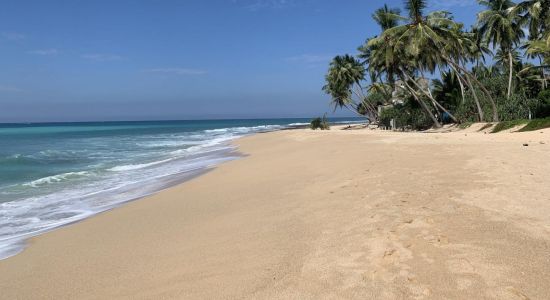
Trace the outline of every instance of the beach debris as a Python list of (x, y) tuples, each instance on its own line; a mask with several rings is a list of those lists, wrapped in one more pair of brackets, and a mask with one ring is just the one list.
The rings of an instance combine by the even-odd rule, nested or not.
[(523, 145), (524, 147), (528, 147), (530, 145), (528, 143), (524, 143)]

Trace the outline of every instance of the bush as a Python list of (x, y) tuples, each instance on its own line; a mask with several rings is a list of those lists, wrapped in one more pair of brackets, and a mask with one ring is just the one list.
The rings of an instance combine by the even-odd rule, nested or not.
[(538, 98), (537, 96), (538, 101), (538, 105), (535, 110), (535, 116), (538, 118), (542, 118), (549, 117), (550, 115), (550, 89), (546, 89), (539, 93)]
[(400, 128), (403, 129), (408, 128), (416, 130), (420, 130), (430, 128), (433, 124), (431, 118), (422, 110), (416, 102), (409, 101), (402, 105), (397, 105), (382, 110), (380, 117), (380, 124), (390, 128), (392, 118), (394, 119), (396, 128)]
[[(497, 111), (501, 121), (508, 121), (520, 119), (528, 119), (531, 111), (532, 115), (540, 116), (536, 112), (541, 100), (528, 98), (523, 91), (518, 90), (508, 99), (506, 94), (507, 88), (507, 80), (506, 76), (496, 76), (480, 80), (490, 93), (497, 106)], [(455, 116), (463, 122), (478, 122), (478, 113), (472, 91), (466, 90), (464, 101), (456, 108)], [(476, 93), (479, 99), (484, 115), (485, 121), (491, 121), (493, 114), (492, 107), (488, 98), (481, 89), (476, 88)]]
[(546, 118), (544, 119), (539, 119), (531, 120), (526, 126), (519, 130), (520, 131), (531, 131), (538, 130), (546, 128), (550, 128), (550, 118)]
[(526, 120), (518, 119), (519, 120), (504, 121), (499, 123), (493, 128), (492, 133), (496, 133), (501, 131), (513, 128), (520, 125), (526, 124), (530, 121)]
[(461, 129), (466, 129), (470, 127), (475, 123), (473, 122), (465, 122), (461, 123), (457, 126)]
[(489, 128), (493, 126), (493, 125), (492, 123), (488, 123), (484, 125), (478, 130), (480, 132)]
[(527, 99), (524, 95), (520, 94), (513, 94), (508, 100), (506, 97), (499, 99), (497, 103), (498, 107), (499, 116), (502, 121), (508, 121), (522, 119), (528, 119), (530, 114), (536, 110), (537, 104), (537, 99)]
[(314, 130), (320, 129), (321, 130), (329, 130), (330, 128), (330, 126), (326, 117), (326, 113), (322, 118), (320, 117), (315, 118), (311, 121), (310, 126), (311, 129)]

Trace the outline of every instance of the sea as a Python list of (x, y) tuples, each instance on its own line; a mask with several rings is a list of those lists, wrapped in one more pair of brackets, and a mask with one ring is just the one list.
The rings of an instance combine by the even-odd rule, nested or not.
[[(252, 134), (287, 129), (308, 124), (309, 119), (236, 119), (230, 120), (100, 122), (0, 124), (0, 259), (15, 255), (23, 249), (25, 239), (83, 219), (182, 182), (204, 172), (221, 163), (241, 157), (237, 149), (230, 142), (237, 138)], [(330, 119), (332, 123), (357, 123), (363, 121), (355, 118), (342, 119)]]

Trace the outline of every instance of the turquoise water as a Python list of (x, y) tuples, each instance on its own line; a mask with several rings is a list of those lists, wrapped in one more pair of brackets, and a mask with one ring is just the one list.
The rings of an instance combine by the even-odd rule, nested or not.
[[(278, 130), (294, 125), (305, 124), (308, 119), (264, 119), (256, 120), (161, 121), (146, 122), (55, 123), (31, 124), (0, 124), (0, 258), (12, 255), (23, 249), (23, 239), (84, 218), (182, 181), (222, 162), (240, 157), (229, 142), (237, 137), (258, 132)], [(345, 123), (358, 119), (340, 119), (333, 121)]]

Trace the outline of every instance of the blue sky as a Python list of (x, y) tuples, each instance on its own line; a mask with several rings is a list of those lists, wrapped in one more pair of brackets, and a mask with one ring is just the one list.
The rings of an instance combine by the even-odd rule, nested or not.
[[(373, 11), (383, 5), (384, 1), (350, 0), (263, 0), (100, 1), (19, 1), (4, 1), (0, 13), (0, 122), (173, 119), (296, 117), (310, 117), (333, 111), (328, 105), (330, 99), (321, 91), (328, 62), (335, 54), (356, 53), (356, 48), (368, 37), (378, 33), (378, 28), (370, 17)], [(471, 25), (479, 8), (474, 0), (431, 0), (429, 10), (445, 9), (454, 13), (456, 19)], [(385, 1), (391, 6), (401, 6), (402, 0)]]

